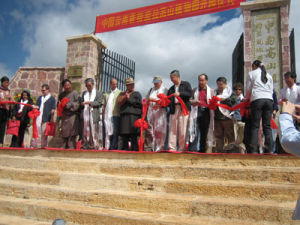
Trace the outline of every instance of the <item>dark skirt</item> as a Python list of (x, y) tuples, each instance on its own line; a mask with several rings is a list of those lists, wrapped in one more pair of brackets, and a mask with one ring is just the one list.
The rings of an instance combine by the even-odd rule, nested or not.
[(135, 121), (139, 119), (140, 117), (141, 116), (130, 114), (121, 114), (120, 117), (120, 135), (134, 134), (138, 134), (139, 130), (139, 129), (134, 126)]

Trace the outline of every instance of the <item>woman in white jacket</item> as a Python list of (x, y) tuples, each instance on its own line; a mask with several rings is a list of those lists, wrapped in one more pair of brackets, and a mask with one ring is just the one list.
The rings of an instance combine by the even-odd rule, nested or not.
[(258, 154), (258, 133), (261, 119), (262, 119), (263, 131), (265, 137), (264, 150), (265, 153), (270, 153), (272, 150), (273, 141), (272, 140), (272, 132), (270, 123), (273, 110), (273, 100), (272, 96), (273, 92), (273, 80), (271, 75), (267, 73), (265, 68), (262, 62), (258, 60), (255, 60), (252, 65), (253, 70), (249, 73), (246, 84), (246, 99), (250, 100), (251, 104), (251, 131), (250, 148), (252, 154)]

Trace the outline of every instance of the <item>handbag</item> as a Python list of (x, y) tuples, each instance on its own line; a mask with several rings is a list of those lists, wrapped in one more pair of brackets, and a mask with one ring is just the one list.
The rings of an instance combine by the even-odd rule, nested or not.
[(20, 125), (20, 120), (8, 120), (6, 134), (8, 134), (18, 136), (19, 129)]
[(48, 122), (46, 123), (45, 136), (55, 136), (56, 132), (56, 123), (54, 122)]

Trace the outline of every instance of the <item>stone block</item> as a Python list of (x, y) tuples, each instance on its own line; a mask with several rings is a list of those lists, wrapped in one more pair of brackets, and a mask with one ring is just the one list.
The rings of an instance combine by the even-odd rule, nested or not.
[(54, 72), (50, 72), (49, 74), (48, 72), (48, 79), (51, 80), (52, 80), (56, 78), (56, 74)]
[(30, 79), (36, 79), (36, 74), (33, 72), (31, 72), (29, 76)]
[(29, 88), (32, 90), (34, 90), (38, 88), (39, 88), (38, 81), (36, 80), (32, 80), (30, 84), (29, 83)]
[(9, 87), (11, 89), (15, 89), (17, 86), (16, 82), (12, 82)]
[(27, 81), (25, 80), (20, 80), (18, 83), (18, 87), (24, 89), (24, 88), (28, 88)]
[(43, 80), (47, 79), (47, 75), (45, 71), (39, 71), (38, 74), (38, 79)]
[(23, 74), (22, 72), (21, 79), (27, 79), (29, 76), (28, 72), (24, 72)]

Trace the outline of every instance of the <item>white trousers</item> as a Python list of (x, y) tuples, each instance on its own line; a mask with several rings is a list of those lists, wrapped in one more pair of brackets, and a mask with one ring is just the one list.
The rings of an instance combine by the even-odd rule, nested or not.
[(185, 151), (186, 147), (187, 129), (189, 115), (185, 116), (182, 114), (182, 110), (180, 105), (176, 105), (175, 108), (175, 113), (170, 115), (169, 139), (168, 143), (169, 147), (169, 151), (170, 150), (176, 151), (177, 141), (178, 138), (178, 151), (183, 152), (181, 151)]
[(31, 147), (36, 148), (44, 148), (48, 146), (48, 136), (45, 136), (46, 124), (46, 122), (42, 122), (40, 126), (36, 127), (38, 128), (38, 135), (39, 137), (35, 139), (33, 138), (32, 137), (31, 143)]

